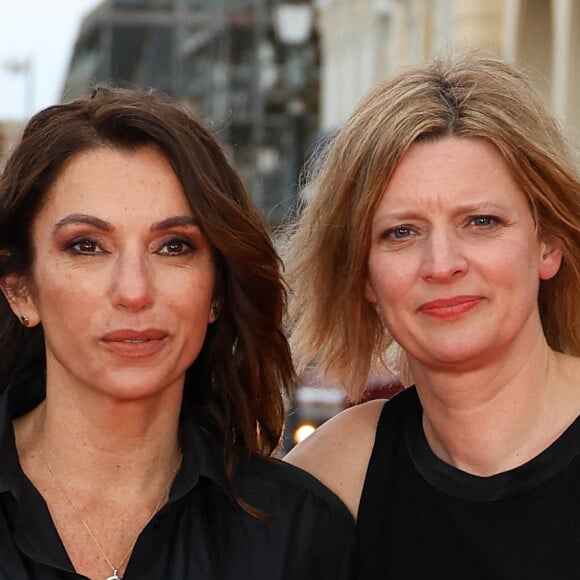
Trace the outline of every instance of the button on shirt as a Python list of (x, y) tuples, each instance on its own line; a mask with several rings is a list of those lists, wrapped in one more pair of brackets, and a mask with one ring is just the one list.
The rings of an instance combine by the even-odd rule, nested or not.
[[(246, 502), (268, 514), (267, 521), (261, 521), (242, 510), (236, 502), (234, 490), (225, 475), (221, 461), (221, 449), (213, 437), (185, 413), (180, 428), (183, 462), (170, 492), (169, 501), (149, 523), (140, 535), (123, 576), (124, 580), (158, 580), (165, 578), (176, 580), (307, 580), (346, 580), (354, 577), (355, 542), (354, 521), (338, 498), (308, 474), (278, 460), (254, 456), (247, 462), (242, 461), (235, 480), (235, 490)], [(85, 578), (75, 572), (55, 528), (44, 500), (21, 470), (15, 445), (12, 419), (34, 408), (44, 397), (44, 386), (34, 387), (30, 383), (10, 386), (0, 397), (0, 580), (77, 580)]]

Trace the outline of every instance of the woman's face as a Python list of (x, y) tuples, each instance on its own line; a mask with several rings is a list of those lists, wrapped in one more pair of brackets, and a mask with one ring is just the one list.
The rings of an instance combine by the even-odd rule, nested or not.
[(539, 280), (553, 277), (559, 269), (561, 258), (560, 246), (553, 246), (537, 240), (534, 221), (525, 196), (494, 146), (483, 140), (451, 137), (434, 142), (415, 144), (403, 157), (386, 188), (372, 221), (368, 273), (367, 298), (378, 306), (391, 333), (413, 359), (430, 368), (470, 369), (495, 360), (518, 345), (527, 348), (541, 333), (537, 302)]
[(181, 389), (184, 373), (200, 352), (211, 316), (215, 274), (210, 245), (200, 229), (184, 194), (181, 184), (165, 157), (151, 146), (129, 152), (108, 147), (81, 153), (69, 162), (47, 195), (47, 202), (33, 223), (32, 237), (35, 255), (29, 284), (30, 298), (18, 308), (33, 324), (39, 321), (43, 327), (47, 351), (48, 383), (102, 392), (110, 397), (129, 400), (153, 395), (167, 388)]

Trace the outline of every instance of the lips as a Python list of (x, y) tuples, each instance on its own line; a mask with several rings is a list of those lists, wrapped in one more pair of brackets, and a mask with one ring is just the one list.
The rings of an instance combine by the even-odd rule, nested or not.
[(482, 300), (481, 296), (471, 295), (462, 295), (448, 298), (439, 299), (424, 303), (419, 307), (419, 311), (431, 316), (442, 319), (455, 319), (459, 317), (479, 305)]
[(108, 350), (120, 355), (132, 357), (142, 357), (151, 356), (161, 349), (165, 341), (168, 336), (167, 332), (157, 329), (146, 329), (142, 330), (130, 329), (119, 329), (105, 334), (100, 340)]

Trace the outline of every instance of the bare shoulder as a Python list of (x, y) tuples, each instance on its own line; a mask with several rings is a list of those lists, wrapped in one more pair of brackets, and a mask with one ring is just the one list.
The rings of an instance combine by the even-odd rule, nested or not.
[(355, 518), (356, 516), (368, 464), (374, 443), (377, 423), (385, 402), (384, 400), (374, 400), (350, 408), (338, 414), (326, 422), (311, 435), (287, 454), (284, 460), (308, 471), (334, 492), (346, 505)]

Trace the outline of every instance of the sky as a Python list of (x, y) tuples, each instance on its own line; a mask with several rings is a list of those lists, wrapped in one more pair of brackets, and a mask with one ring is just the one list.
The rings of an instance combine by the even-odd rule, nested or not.
[[(58, 102), (79, 27), (83, 17), (102, 1), (100, 0), (0, 0), (0, 120), (24, 120), (33, 113), (45, 107)], [(20, 67), (20, 72), (10, 71), (13, 66)], [(29, 63), (28, 72), (25, 63)]]

